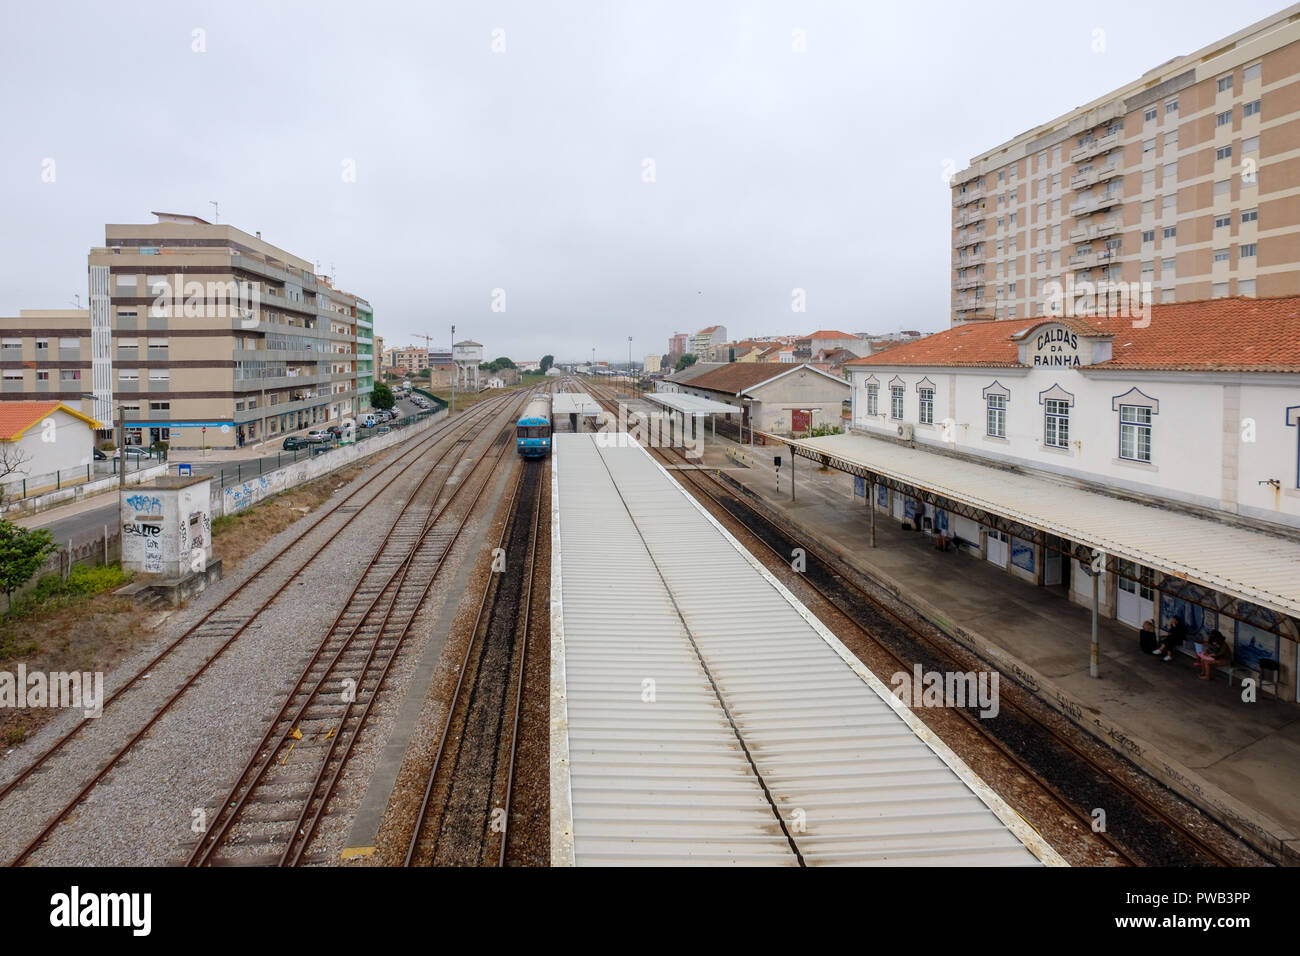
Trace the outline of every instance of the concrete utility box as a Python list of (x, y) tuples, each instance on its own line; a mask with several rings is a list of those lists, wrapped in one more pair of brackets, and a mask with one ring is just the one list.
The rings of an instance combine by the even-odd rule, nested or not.
[(209, 477), (164, 477), (124, 489), (121, 499), (122, 564), (125, 569), (166, 579), (179, 579), (197, 571), (205, 571), (212, 560)]

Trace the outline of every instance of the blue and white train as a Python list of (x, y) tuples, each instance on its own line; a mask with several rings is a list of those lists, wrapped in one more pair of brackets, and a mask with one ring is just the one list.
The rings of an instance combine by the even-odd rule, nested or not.
[(529, 401), (517, 423), (517, 452), (526, 459), (548, 457), (551, 451), (552, 429), (551, 394), (548, 392), (539, 394)]

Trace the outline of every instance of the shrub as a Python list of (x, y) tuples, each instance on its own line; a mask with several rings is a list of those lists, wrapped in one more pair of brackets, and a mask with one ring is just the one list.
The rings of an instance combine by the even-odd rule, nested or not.
[(0, 519), (0, 588), (6, 593), (8, 606), (12, 606), (12, 594), (30, 580), (42, 563), (57, 548), (48, 529), (25, 529)]

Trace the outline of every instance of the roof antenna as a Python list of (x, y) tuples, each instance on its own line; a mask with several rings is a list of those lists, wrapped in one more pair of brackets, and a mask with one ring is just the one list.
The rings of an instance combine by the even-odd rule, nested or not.
[(217, 201), (209, 201), (210, 204), (214, 206), (214, 224), (219, 223), (219, 206)]

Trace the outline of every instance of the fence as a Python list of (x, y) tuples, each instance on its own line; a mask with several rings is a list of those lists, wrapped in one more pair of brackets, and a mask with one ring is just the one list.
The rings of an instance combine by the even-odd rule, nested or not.
[[(327, 443), (314, 443), (288, 451), (276, 452), (273, 459), (269, 454), (254, 461), (238, 462), (220, 469), (213, 477), (218, 478), (215, 487), (219, 489), (257, 477), (340, 446), (338, 441)], [(422, 411), (416, 415), (395, 420), (378, 427), (387, 427), (391, 430), (407, 427), (437, 412), (440, 407)], [(355, 444), (359, 444), (376, 437), (379, 428), (356, 428)]]
[[(107, 461), (97, 461), (73, 468), (37, 475), (27, 475), (20, 478), (11, 478), (4, 482), (0, 494), (0, 500), (7, 502), (24, 500), (90, 482), (103, 477), (117, 474), (118, 459), (111, 459)], [(158, 465), (158, 461), (151, 459), (133, 461), (127, 460), (127, 475), (148, 467)]]

